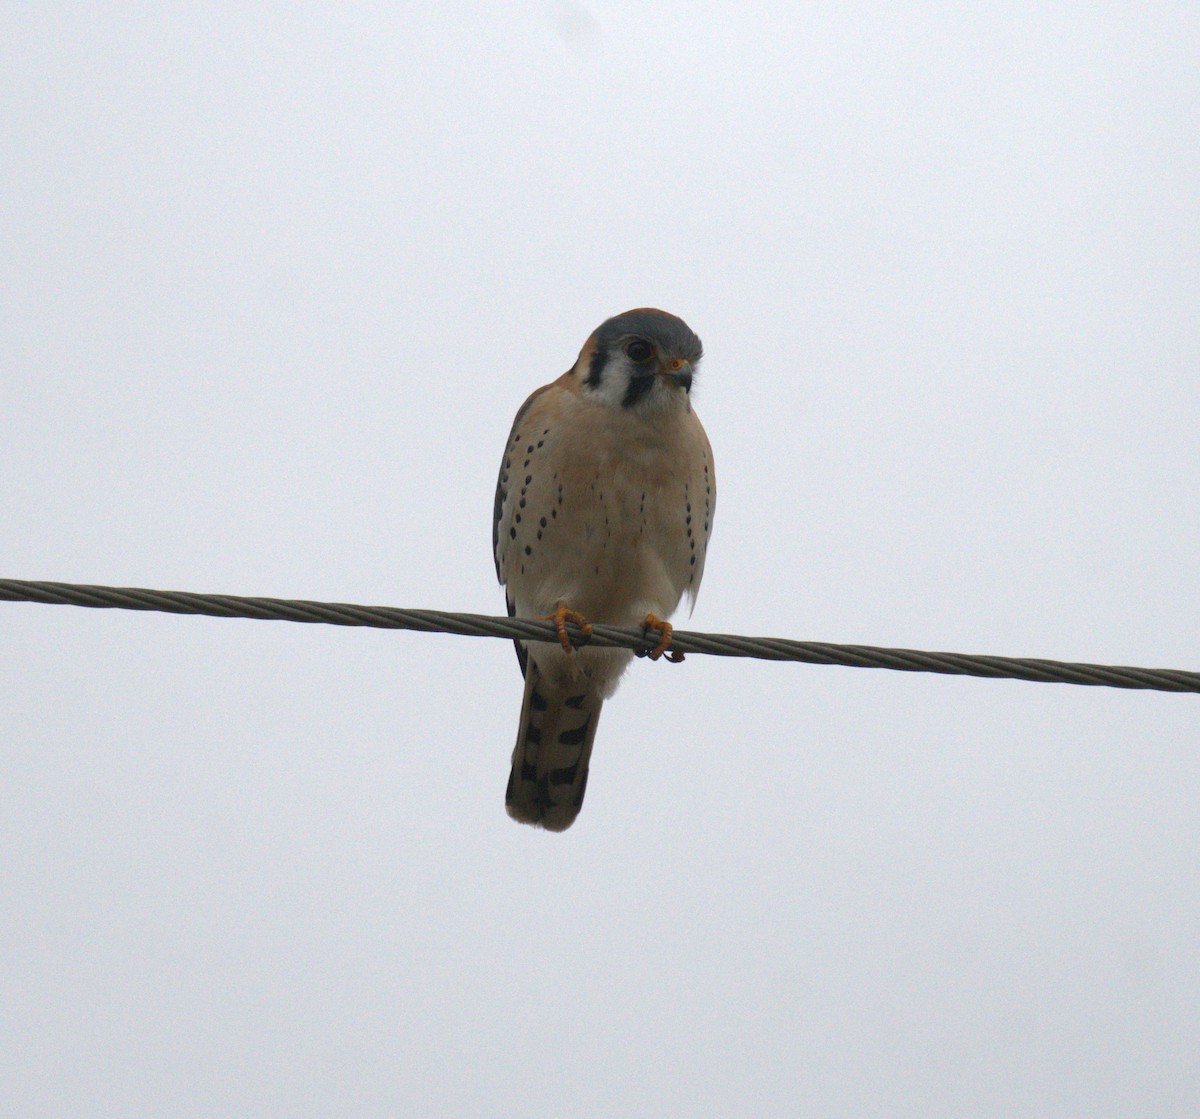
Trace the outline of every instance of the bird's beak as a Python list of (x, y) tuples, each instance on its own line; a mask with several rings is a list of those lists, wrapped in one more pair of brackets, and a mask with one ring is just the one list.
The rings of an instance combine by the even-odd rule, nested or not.
[(691, 363), (681, 358), (675, 358), (663, 364), (660, 370), (660, 374), (668, 383), (689, 392), (692, 382), (693, 376), (693, 368)]

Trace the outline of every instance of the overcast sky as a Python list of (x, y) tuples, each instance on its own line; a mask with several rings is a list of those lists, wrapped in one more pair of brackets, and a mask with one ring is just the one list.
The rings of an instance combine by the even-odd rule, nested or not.
[[(648, 303), (681, 315), (706, 343), (695, 399), (714, 448), (721, 498), (692, 629), (1200, 669), (1200, 10), (1193, 4), (664, 4), (540, 0), (499, 5), (3, 5), (0, 92), (0, 575), (503, 613), (490, 551), (493, 485), (513, 413), (529, 391), (562, 373), (603, 318)], [(604, 712), (584, 812), (564, 835), (514, 825), (502, 805), (523, 686), (508, 642), (0, 603), (0, 1114), (18, 1116), (1112, 1116), (1195, 1117), (1200, 1104), (1200, 697), (705, 658), (634, 667)]]

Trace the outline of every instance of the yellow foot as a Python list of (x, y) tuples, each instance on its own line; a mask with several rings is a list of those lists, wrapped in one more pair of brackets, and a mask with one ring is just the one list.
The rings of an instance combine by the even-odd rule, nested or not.
[(674, 663), (681, 663), (685, 658), (682, 652), (668, 651), (673, 637), (673, 626), (669, 623), (659, 619), (654, 614), (647, 614), (642, 624), (643, 631), (647, 634), (647, 639), (650, 632), (658, 632), (660, 637), (656, 647), (638, 655), (646, 655), (652, 660), (656, 661), (666, 654), (668, 660)]
[(593, 632), (592, 624), (580, 613), (560, 604), (552, 615), (545, 619), (554, 621), (557, 634), (562, 647), (566, 653), (571, 653), (575, 649), (565, 626), (568, 621), (573, 623), (578, 627), (580, 634), (580, 644), (584, 644)]

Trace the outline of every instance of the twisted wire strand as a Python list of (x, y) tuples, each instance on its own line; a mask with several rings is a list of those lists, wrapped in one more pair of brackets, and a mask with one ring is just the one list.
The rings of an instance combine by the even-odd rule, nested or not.
[[(558, 641), (553, 622), (464, 613), (288, 599), (223, 595), (0, 578), (0, 600), (199, 615), (408, 630), (550, 642)], [(695, 632), (676, 629), (670, 647), (678, 652), (855, 667), (1160, 691), (1200, 693), (1200, 672), (1063, 662), (1044, 659), (965, 654)], [(595, 624), (588, 644), (603, 647), (624, 647), (643, 653), (656, 643), (640, 630)], [(584, 644), (577, 626), (568, 622), (567, 630), (575, 644)]]

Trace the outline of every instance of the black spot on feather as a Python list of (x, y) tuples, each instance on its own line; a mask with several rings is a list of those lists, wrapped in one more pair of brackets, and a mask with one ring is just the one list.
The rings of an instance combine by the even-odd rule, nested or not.
[(585, 740), (591, 720), (591, 715), (589, 715), (582, 725), (575, 730), (562, 732), (559, 736), (559, 742), (563, 745), (581, 745)]

